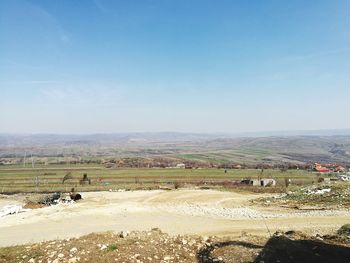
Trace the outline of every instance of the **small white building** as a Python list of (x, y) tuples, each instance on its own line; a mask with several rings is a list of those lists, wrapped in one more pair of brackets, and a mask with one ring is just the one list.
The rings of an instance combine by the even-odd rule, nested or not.
[(276, 181), (273, 179), (261, 179), (260, 181), (260, 185), (264, 187), (269, 186), (274, 186), (276, 185)]
[(274, 186), (276, 185), (276, 181), (273, 179), (267, 178), (263, 178), (265, 179), (254, 179), (246, 180), (242, 180), (241, 183), (250, 185), (255, 186), (261, 186), (263, 187)]
[(186, 168), (186, 165), (184, 163), (180, 163), (176, 165), (176, 168)]

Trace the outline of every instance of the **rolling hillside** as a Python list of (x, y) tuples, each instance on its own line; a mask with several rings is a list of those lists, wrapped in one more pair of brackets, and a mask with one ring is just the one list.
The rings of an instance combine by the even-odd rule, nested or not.
[(84, 135), (0, 135), (0, 158), (22, 158), (25, 154), (38, 157), (73, 156), (78, 156), (94, 158), (115, 157), (168, 157), (219, 163), (229, 162), (253, 164), (262, 162), (271, 164), (285, 162), (299, 163), (312, 162), (331, 162), (350, 163), (350, 135), (321, 136), (313, 135), (276, 136), (256, 137), (238, 137), (225, 135), (172, 133), (139, 133), (137, 134), (108, 134)]

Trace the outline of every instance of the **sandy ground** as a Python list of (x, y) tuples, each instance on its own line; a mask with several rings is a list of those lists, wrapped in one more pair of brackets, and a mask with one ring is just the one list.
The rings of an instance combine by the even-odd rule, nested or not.
[[(247, 194), (209, 190), (188, 190), (162, 191), (107, 192), (91, 192), (82, 194), (84, 199), (74, 204), (63, 204), (32, 210), (28, 212), (7, 216), (0, 218), (0, 246), (4, 246), (81, 236), (92, 232), (136, 230), (149, 230), (153, 228), (159, 228), (172, 235), (183, 234), (194, 234), (206, 236), (214, 235), (221, 236), (238, 236), (245, 232), (260, 235), (268, 235), (278, 230), (299, 230), (309, 233), (325, 233), (336, 230), (342, 225), (349, 222), (350, 214), (349, 210), (303, 212), (289, 209), (274, 207), (262, 207), (250, 204), (250, 200), (264, 196), (260, 194)], [(21, 203), (17, 198), (0, 198), (0, 208), (5, 205)]]

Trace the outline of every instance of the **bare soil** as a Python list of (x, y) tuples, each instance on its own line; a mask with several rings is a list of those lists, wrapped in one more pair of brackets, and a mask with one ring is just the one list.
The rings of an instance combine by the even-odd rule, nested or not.
[[(271, 196), (271, 194), (253, 194), (206, 190), (182, 189), (184, 190), (161, 191), (94, 192), (82, 193), (83, 200), (72, 204), (61, 204), (32, 210), (28, 212), (7, 216), (0, 218), (0, 246), (11, 246), (57, 239), (76, 238), (93, 232), (116, 231), (148, 231), (153, 228), (158, 228), (172, 236), (180, 235), (221, 236), (236, 237), (246, 233), (266, 237), (279, 230), (286, 231), (291, 229), (299, 230), (311, 235), (334, 232), (349, 221), (350, 212), (347, 208), (326, 210), (303, 211), (272, 205), (260, 205), (251, 201)], [(0, 208), (4, 205), (14, 203), (18, 204), (26, 202), (27, 197), (22, 195), (0, 197)]]

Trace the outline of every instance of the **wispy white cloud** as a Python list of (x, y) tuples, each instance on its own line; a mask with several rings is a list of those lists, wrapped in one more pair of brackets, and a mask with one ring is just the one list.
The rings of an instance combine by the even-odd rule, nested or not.
[(93, 2), (97, 8), (97, 9), (103, 13), (106, 13), (110, 10), (99, 0), (93, 0)]
[[(32, 21), (30, 22), (35, 22), (41, 25), (39, 29), (33, 30), (33, 32), (42, 30), (47, 35), (55, 39), (56, 42), (62, 45), (66, 45), (72, 43), (72, 39), (71, 35), (67, 30), (63, 28), (59, 20), (51, 13), (46, 9), (38, 4), (28, 1), (22, 1), (21, 4), (20, 9), (17, 9), (18, 14), (16, 15), (23, 17), (23, 18)], [(8, 19), (9, 19), (8, 23), (17, 23), (16, 16), (9, 16)]]
[(346, 47), (345, 48), (341, 48), (337, 49), (329, 50), (323, 52), (306, 54), (300, 55), (287, 56), (282, 58), (282, 60), (290, 61), (294, 61), (311, 59), (316, 58), (323, 57), (331, 55), (334, 55), (350, 51), (350, 48)]
[(50, 69), (47, 67), (25, 63), (19, 61), (11, 60), (1, 60), (1, 57), (0, 59), (0, 68), (7, 69), (12, 68), (12, 69), (28, 71), (28, 70), (36, 72), (40, 74), (45, 73), (45, 74), (49, 73), (55, 76), (66, 77), (73, 77), (73, 75), (68, 73), (64, 73), (59, 71)]
[(50, 89), (46, 89), (42, 90), (42, 93), (47, 99), (56, 101), (60, 101), (66, 99), (68, 96), (69, 98), (70, 93), (69, 91), (62, 89), (52, 88), (48, 88)]
[(0, 85), (23, 85), (40, 84), (48, 84), (57, 83), (57, 81), (55, 80), (17, 80), (13, 81), (2, 81), (1, 80)]
[(55, 87), (45, 88), (41, 89), (41, 94), (43, 99), (48, 102), (51, 103), (51, 102), (62, 103), (78, 106), (86, 106), (97, 107), (114, 105), (122, 100), (122, 93), (120, 89), (113, 88), (109, 87), (85, 87), (63, 87), (65, 88)]
[(63, 28), (61, 24), (55, 16), (50, 13), (45, 9), (43, 7), (35, 6), (34, 5), (35, 11), (36, 9), (38, 15), (42, 17), (53, 25), (56, 30), (56, 33), (58, 37), (58, 42), (59, 40), (61, 44), (66, 45), (71, 43), (72, 41), (69, 33)]

